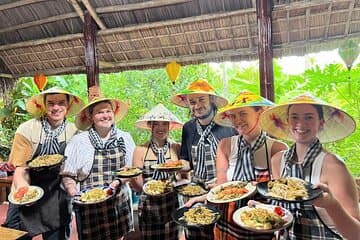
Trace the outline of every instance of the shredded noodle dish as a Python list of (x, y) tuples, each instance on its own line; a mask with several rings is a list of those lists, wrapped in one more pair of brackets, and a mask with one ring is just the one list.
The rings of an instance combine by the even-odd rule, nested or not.
[(277, 214), (269, 210), (261, 208), (254, 208), (250, 210), (242, 212), (240, 216), (241, 220), (245, 226), (256, 229), (267, 230), (272, 229), (276, 229), (282, 227), (285, 223), (285, 221)]
[(306, 199), (308, 198), (308, 195), (304, 181), (300, 179), (290, 178), (279, 178), (281, 179), (272, 180), (268, 182), (268, 194), (273, 197), (275, 198), (279, 198), (287, 200)]
[(160, 180), (152, 180), (148, 182), (147, 182), (144, 189), (145, 193), (152, 195), (157, 195), (162, 194), (171, 190), (171, 186), (169, 182), (164, 182)]
[(51, 166), (60, 163), (64, 156), (59, 154), (53, 154), (51, 155), (45, 155), (39, 156), (32, 160), (29, 164), (30, 167), (38, 167)]
[(196, 196), (201, 195), (206, 193), (207, 191), (200, 186), (198, 185), (193, 185), (187, 184), (189, 185), (184, 186), (179, 189), (179, 192), (184, 195), (191, 196)]
[(247, 193), (248, 193), (248, 189), (247, 189), (244, 187), (248, 184), (244, 182), (241, 183), (233, 184), (226, 186), (222, 188), (217, 192), (216, 193), (216, 200), (226, 200), (238, 198)]
[(93, 202), (100, 201), (106, 198), (107, 196), (107, 191), (103, 189), (99, 188), (94, 188), (90, 190), (81, 194), (81, 195), (79, 198), (80, 201), (85, 202)]
[(118, 175), (129, 176), (139, 174), (142, 172), (140, 169), (136, 168), (129, 168), (127, 169), (126, 169), (116, 172)]
[(209, 209), (205, 207), (201, 206), (199, 206), (191, 208), (185, 212), (183, 217), (179, 218), (179, 220), (182, 220), (187, 222), (187, 224), (207, 225), (212, 223), (216, 217), (217, 213), (216, 213)]
[(37, 198), (39, 194), (40, 193), (36, 190), (38, 189), (33, 189), (26, 187), (21, 187), (23, 188), (19, 188), (17, 192), (13, 195), (13, 198), (16, 202), (21, 203), (32, 201), (32, 200)]

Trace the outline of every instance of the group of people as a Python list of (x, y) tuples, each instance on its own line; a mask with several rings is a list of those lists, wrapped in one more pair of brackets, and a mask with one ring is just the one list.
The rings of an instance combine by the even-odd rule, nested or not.
[[(13, 190), (36, 184), (44, 189), (44, 196), (31, 206), (17, 206), (10, 203), (5, 226), (27, 231), (28, 235), (24, 239), (40, 234), (47, 240), (68, 239), (71, 229), (71, 212), (75, 211), (78, 239), (121, 239), (134, 228), (133, 222), (131, 191), (141, 192), (138, 213), (138, 221), (143, 239), (228, 239), (273, 239), (275, 234), (261, 234), (242, 229), (233, 222), (232, 217), (235, 210), (244, 206), (268, 201), (258, 195), (239, 201), (215, 205), (222, 214), (215, 227), (199, 228), (185, 228), (183, 237), (182, 230), (173, 220), (171, 214), (182, 205), (190, 207), (195, 203), (207, 201), (205, 195), (188, 199), (173, 192), (157, 198), (150, 197), (142, 192), (143, 185), (150, 180), (165, 180), (175, 177), (168, 173), (155, 170), (151, 165), (180, 160), (184, 167), (174, 179), (188, 178), (192, 182), (212, 187), (229, 181), (262, 182), (283, 177), (297, 177), (312, 183), (323, 190), (322, 195), (313, 201), (297, 204), (284, 204), (275, 201), (271, 202), (289, 209), (294, 217), (294, 222), (286, 232), (279, 232), (277, 237), (285, 239), (358, 239), (360, 224), (358, 199), (354, 181), (343, 161), (337, 156), (325, 150), (321, 144), (338, 140), (350, 135), (355, 130), (355, 121), (345, 112), (310, 95), (301, 95), (284, 104), (276, 105), (263, 97), (247, 91), (241, 91), (232, 103), (216, 93), (215, 89), (203, 78), (189, 84), (187, 88), (171, 98), (172, 103), (190, 110), (191, 119), (183, 125), (177, 117), (161, 104), (154, 107), (136, 122), (134, 126), (151, 131), (150, 140), (136, 147), (130, 134), (117, 128), (115, 124), (126, 115), (129, 106), (120, 100), (100, 97), (92, 99), (85, 107), (81, 99), (59, 88), (49, 89), (29, 99), (26, 106), (28, 111), (34, 118), (20, 125), (16, 132), (9, 160), (15, 168)], [(72, 204), (72, 198), (84, 188), (109, 185), (115, 192), (114, 197), (95, 205)], [(27, 163), (37, 156), (56, 153), (63, 154), (66, 158), (61, 167), (40, 172), (27, 168)], [(144, 173), (134, 178), (118, 178), (112, 173), (119, 169), (134, 166), (142, 169)], [(182, 128), (182, 139), (180, 144), (169, 139), (169, 131)], [(75, 124), (68, 122), (65, 117), (76, 113)], [(294, 142), (289, 148), (282, 140)]]

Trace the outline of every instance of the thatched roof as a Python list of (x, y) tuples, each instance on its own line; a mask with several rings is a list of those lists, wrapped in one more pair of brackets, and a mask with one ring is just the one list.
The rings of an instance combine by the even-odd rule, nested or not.
[[(97, 38), (100, 72), (107, 72), (164, 67), (166, 63), (175, 60), (183, 65), (214, 61), (257, 59), (258, 31), (255, 0), (16, 0), (4, 0), (0, 6), (0, 78), (15, 78), (23, 76), (32, 76), (38, 73), (44, 73), (48, 75), (85, 73), (83, 22), (85, 11), (89, 11), (99, 26)], [(336, 48), (344, 38), (360, 38), (360, 0), (315, 0), (311, 1), (281, 0), (274, 0), (272, 33), (274, 57), (293, 55), (301, 55), (305, 53)]]

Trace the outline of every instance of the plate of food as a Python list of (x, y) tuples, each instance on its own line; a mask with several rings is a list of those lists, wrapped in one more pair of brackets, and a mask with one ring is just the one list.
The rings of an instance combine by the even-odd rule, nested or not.
[(150, 196), (157, 197), (163, 196), (173, 191), (173, 187), (171, 183), (169, 181), (155, 180), (150, 180), (143, 185), (143, 189), (144, 193)]
[(94, 204), (100, 203), (105, 201), (112, 197), (116, 192), (114, 189), (108, 186), (102, 186), (104, 187), (100, 187), (88, 188), (84, 189), (74, 196), (74, 203), (81, 204), (81, 205)]
[(288, 210), (278, 206), (262, 204), (258, 204), (254, 207), (250, 207), (246, 206), (236, 210), (233, 215), (233, 221), (241, 227), (250, 231), (268, 233), (274, 232), (282, 229), (286, 228), (291, 225), (293, 220), (293, 216)]
[(27, 165), (32, 169), (37, 170), (41, 170), (58, 166), (67, 158), (63, 155), (57, 154), (48, 154), (50, 155), (45, 155), (39, 156), (27, 162)]
[(151, 165), (151, 168), (160, 171), (177, 171), (183, 168), (184, 166), (184, 164), (179, 160), (171, 160), (164, 163), (157, 164)]
[(207, 200), (214, 203), (226, 203), (239, 200), (248, 197), (252, 195), (256, 192), (256, 187), (250, 183), (239, 181), (231, 181), (217, 186), (211, 189), (207, 195)]
[(187, 207), (183, 207), (176, 210), (172, 215), (173, 220), (177, 223), (185, 227), (193, 227), (200, 228), (204, 227), (211, 226), (216, 223), (219, 219), (221, 215), (219, 210), (214, 206), (202, 204), (203, 203), (198, 203), (189, 208)]
[(309, 201), (314, 199), (318, 197), (322, 194), (322, 190), (318, 188), (314, 189), (312, 184), (303, 180), (298, 178), (291, 177), (289, 178), (281, 178), (264, 182), (258, 183), (256, 187), (258, 192), (263, 196), (267, 198), (274, 199), (279, 201), (292, 202), (300, 202)]
[(10, 202), (16, 205), (28, 205), (33, 203), (41, 199), (44, 194), (44, 193), (43, 189), (37, 186), (29, 185), (31, 186), (26, 187), (22, 187), (13, 192), (10, 193), (8, 197), (9, 202)]
[(142, 174), (143, 171), (139, 168), (135, 167), (130, 167), (132, 168), (123, 168), (118, 171), (114, 172), (116, 173), (114, 174), (120, 178), (130, 178), (135, 177), (141, 174)]
[(205, 186), (198, 183), (190, 182), (192, 183), (189, 183), (177, 186), (174, 188), (176, 192), (177, 192), (181, 195), (188, 197), (191, 197), (200, 196), (207, 193), (209, 190), (204, 187)]

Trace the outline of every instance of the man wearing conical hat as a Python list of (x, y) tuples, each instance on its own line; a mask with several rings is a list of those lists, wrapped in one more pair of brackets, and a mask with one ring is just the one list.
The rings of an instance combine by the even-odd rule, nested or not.
[[(205, 184), (211, 182), (215, 182), (216, 173), (215, 163), (218, 144), (221, 139), (235, 135), (237, 134), (233, 128), (220, 126), (214, 122), (214, 116), (216, 115), (217, 109), (226, 105), (228, 101), (216, 93), (213, 87), (205, 79), (200, 79), (193, 82), (184, 90), (172, 97), (172, 102), (179, 106), (189, 108), (193, 118), (184, 124), (182, 131), (182, 140), (180, 158), (184, 160), (189, 161), (192, 172), (192, 181)], [(192, 230), (188, 229), (185, 236), (189, 239), (213, 239), (213, 234), (212, 229), (196, 230)]]
[(24, 206), (20, 207), (10, 204), (5, 225), (9, 227), (27, 231), (30, 237), (40, 234), (46, 239), (50, 240), (55, 239), (68, 239), (69, 235), (69, 224), (71, 221), (71, 209), (68, 205), (67, 194), (60, 187), (60, 175), (59, 177), (60, 166), (38, 170), (32, 168), (28, 169), (28, 164), (38, 156), (56, 154), (63, 154), (67, 143), (72, 137), (76, 133), (77, 129), (74, 124), (67, 121), (66, 116), (73, 114), (80, 110), (83, 105), (83, 101), (76, 96), (62, 89), (56, 87), (47, 90), (28, 99), (26, 106), (27, 110), (34, 118), (20, 125), (16, 131), (9, 159), (9, 163), (16, 167), (14, 175), (13, 186), (13, 192), (17, 192), (20, 189), (28, 189), (29, 185), (33, 185), (41, 187), (44, 191), (44, 195), (41, 199), (30, 206)]
[(309, 94), (303, 94), (287, 102), (271, 108), (263, 113), (260, 120), (263, 129), (270, 134), (278, 138), (295, 142), (289, 150), (277, 153), (272, 157), (273, 174), (274, 178), (287, 177), (294, 177), (302, 179), (313, 184), (318, 184), (326, 191), (313, 201), (291, 203), (286, 206), (293, 213), (294, 221), (288, 233), (290, 239), (359, 239), (360, 223), (360, 216), (358, 198), (354, 180), (343, 161), (336, 155), (327, 151), (321, 143), (333, 142), (344, 138), (352, 133), (355, 129), (355, 120), (345, 112), (320, 100)]
[(105, 187), (112, 197), (99, 199), (96, 204), (88, 204), (74, 200), (74, 209), (76, 217), (78, 240), (95, 239), (115, 240), (122, 239), (127, 234), (134, 229), (133, 222), (132, 206), (129, 187), (126, 179), (119, 179), (113, 174), (122, 168), (132, 166), (132, 156), (135, 144), (130, 134), (117, 128), (115, 124), (123, 118), (126, 114), (129, 106), (125, 102), (116, 99), (100, 97), (94, 97), (77, 115), (75, 121), (76, 126), (83, 131), (72, 138), (65, 150), (65, 155), (67, 158), (64, 162), (61, 172), (64, 188), (71, 197), (84, 193), (88, 190), (102, 191)]
[(138, 177), (131, 185), (137, 192), (141, 192), (139, 203), (139, 225), (142, 235), (142, 239), (154, 239), (179, 240), (179, 227), (170, 216), (179, 206), (179, 201), (177, 193), (173, 190), (164, 195), (156, 196), (149, 196), (142, 190), (144, 185), (156, 181), (168, 181), (176, 173), (156, 170), (153, 167), (159, 164), (170, 163), (179, 163), (180, 144), (173, 141), (168, 136), (170, 131), (181, 128), (183, 125), (179, 119), (162, 104), (158, 104), (134, 123), (136, 127), (151, 131), (151, 135), (150, 140), (136, 147), (134, 153), (133, 162), (134, 166), (143, 169), (142, 176)]

